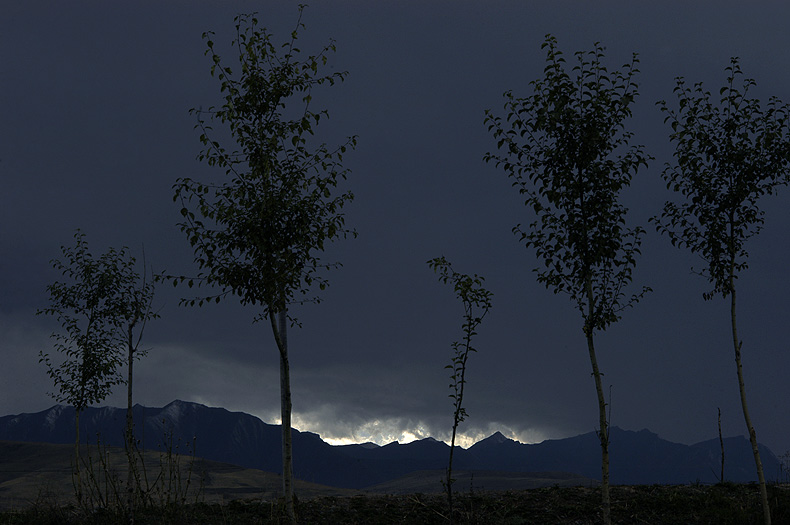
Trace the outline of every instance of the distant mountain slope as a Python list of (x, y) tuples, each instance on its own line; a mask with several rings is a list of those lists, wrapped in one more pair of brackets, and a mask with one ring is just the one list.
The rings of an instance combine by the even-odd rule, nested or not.
[[(612, 427), (610, 433), (610, 451), (611, 483), (616, 484), (678, 484), (694, 482), (715, 483), (720, 469), (721, 453), (718, 439), (702, 442), (690, 446), (667, 441), (646, 429), (636, 432)], [(474, 455), (474, 463), (483, 462), (493, 470), (505, 470), (514, 463), (530, 466), (530, 471), (563, 471), (574, 472), (590, 478), (600, 479), (600, 444), (595, 431), (586, 434), (559, 440), (548, 440), (536, 445), (501, 442), (501, 437), (491, 444), (493, 436), (474, 445), (466, 453)], [(745, 482), (756, 481), (756, 471), (750, 444), (744, 436), (725, 438), (725, 479), (735, 482)], [(767, 447), (760, 445), (761, 458), (768, 479), (776, 479), (779, 474), (779, 461)]]
[[(29, 507), (37, 502), (65, 504), (74, 502), (74, 489), (72, 477), (72, 445), (5, 441), (0, 440), (0, 509)], [(262, 498), (266, 500), (276, 500), (282, 490), (282, 479), (276, 474), (197, 458), (192, 465), (190, 458), (180, 457), (177, 468), (174, 463), (170, 465), (181, 472), (181, 483), (172, 488), (171, 496), (182, 495), (189, 501), (194, 501), (198, 495), (205, 502), (225, 502), (233, 499)], [(99, 456), (106, 462), (108, 473), (123, 480), (126, 476), (126, 454), (122, 448), (102, 447), (101, 453), (96, 447), (83, 447), (81, 452), (83, 459), (90, 456), (95, 467), (93, 471), (100, 481), (99, 485), (106, 490), (101, 480), (105, 479), (105, 471)], [(330, 487), (296, 480), (296, 489), (300, 497), (327, 496), (350, 496), (359, 492), (352, 490)], [(158, 452), (145, 453), (145, 465), (149, 481), (153, 483), (161, 471), (160, 460), (164, 459)], [(152, 496), (156, 499), (164, 488), (152, 491)], [(165, 458), (165, 469), (169, 467)]]
[[(149, 450), (166, 450), (169, 434), (182, 454), (195, 442), (197, 457), (277, 473), (281, 471), (280, 426), (267, 424), (252, 415), (177, 400), (161, 408), (134, 407), (137, 439)], [(330, 446), (314, 433), (293, 431), (294, 475), (303, 480), (330, 486), (359, 489), (397, 479), (417, 471), (446, 469), (449, 446), (430, 437), (407, 444)], [(720, 459), (718, 439), (689, 446), (664, 440), (648, 430), (628, 431), (613, 427), (611, 431), (611, 483), (616, 484), (663, 484), (717, 481)], [(600, 480), (600, 450), (597, 435), (593, 432), (566, 439), (549, 440), (539, 444), (520, 444), (498, 432), (468, 448), (455, 451), (454, 468), (459, 471), (548, 472), (565, 472)], [(68, 444), (74, 441), (74, 408), (57, 405), (43, 412), (0, 417), (0, 440)], [(98, 433), (105, 444), (122, 447), (125, 410), (109, 407), (87, 409), (81, 417), (81, 436), (89, 436), (93, 443)], [(744, 436), (725, 439), (725, 476), (728, 481), (747, 482), (757, 480), (749, 442)], [(760, 446), (766, 476), (771, 480), (779, 475), (779, 462), (770, 449)]]

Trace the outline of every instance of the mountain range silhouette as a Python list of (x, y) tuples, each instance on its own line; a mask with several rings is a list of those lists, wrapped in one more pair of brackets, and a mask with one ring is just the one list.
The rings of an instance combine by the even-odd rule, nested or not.
[[(280, 426), (268, 424), (249, 414), (177, 400), (161, 408), (134, 406), (135, 434), (142, 448), (166, 450), (170, 446), (180, 454), (194, 453), (197, 457), (277, 473), (282, 470)], [(431, 438), (400, 444), (396, 442), (381, 446), (370, 443), (336, 446), (326, 443), (315, 433), (293, 430), (294, 474), (298, 479), (336, 487), (359, 489), (386, 482), (420, 471), (441, 470), (447, 467), (449, 445)], [(670, 442), (647, 430), (633, 431), (612, 427), (610, 432), (611, 484), (655, 484), (716, 483), (720, 472), (721, 452), (718, 438), (691, 445)], [(600, 478), (600, 444), (595, 431), (573, 437), (546, 441), (536, 444), (522, 444), (497, 432), (466, 449), (456, 448), (453, 467), (458, 471), (494, 471), (514, 473), (568, 473), (595, 480)], [(0, 440), (73, 444), (75, 435), (73, 407), (58, 405), (41, 412), (0, 417)], [(87, 408), (81, 415), (80, 437), (94, 445), (98, 438), (105, 445), (123, 447), (126, 410), (112, 407)], [(725, 480), (739, 483), (757, 481), (756, 470), (748, 439), (740, 436), (724, 438)], [(780, 462), (768, 448), (761, 445), (760, 452), (768, 480), (780, 477)]]

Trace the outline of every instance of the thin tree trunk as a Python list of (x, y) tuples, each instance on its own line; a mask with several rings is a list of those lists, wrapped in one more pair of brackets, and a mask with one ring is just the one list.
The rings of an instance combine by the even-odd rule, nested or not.
[(127, 498), (128, 520), (130, 524), (134, 524), (134, 495), (135, 491), (134, 480), (134, 453), (133, 449), (134, 445), (133, 426), (133, 363), (134, 351), (132, 325), (128, 330), (128, 362), (127, 385), (127, 403), (126, 428), (127, 470)]
[(746, 398), (745, 386), (742, 369), (741, 352), (742, 343), (738, 338), (736, 322), (736, 296), (732, 271), (730, 277), (731, 309), (731, 314), (732, 332), (738, 381), (742, 408), (756, 465), (760, 488), (763, 511), (765, 525), (771, 525), (771, 516), (767, 493), (767, 489), (755, 431), (749, 413)]
[(467, 332), (465, 343), (465, 353), (461, 365), (460, 388), (456, 385), (456, 393), (454, 418), (447, 474), (447, 484), (449, 515), (449, 521), (451, 525), (454, 523), (453, 510), (452, 471), (455, 443), (462, 407), (465, 383), (466, 361), (471, 345), (471, 335)]
[(76, 479), (76, 493), (78, 505), (82, 505), (82, 486), (80, 468), (80, 410), (75, 407), (75, 463), (74, 472)]
[(720, 479), (720, 483), (724, 483), (724, 478), (725, 456), (724, 447), (721, 426), (721, 411), (719, 407), (717, 407), (718, 413), (718, 431), (720, 444), (721, 454), (721, 462)]
[(609, 525), (612, 521), (610, 516), (611, 510), (609, 487), (609, 431), (606, 413), (606, 404), (603, 391), (600, 372), (598, 366), (595, 352), (592, 332), (587, 334), (587, 342), (593, 373), (598, 400), (599, 414), (599, 423), (600, 429), (599, 434), (602, 456), (602, 520), (605, 525)]
[(454, 521), (453, 511), (452, 470), (453, 459), (458, 422), (458, 413), (456, 408), (456, 415), (454, 419), (448, 465), (447, 474), (447, 493), (448, 497), (449, 519), (450, 525), (453, 525)]
[(604, 525), (611, 525), (611, 508), (609, 488), (609, 431), (606, 413), (606, 404), (601, 379), (601, 374), (598, 366), (593, 337), (594, 328), (592, 324), (594, 311), (591, 281), (587, 280), (588, 314), (584, 331), (586, 336), (590, 360), (592, 367), (598, 401), (600, 430), (599, 435), (602, 457), (602, 521)]
[(280, 377), (281, 399), (283, 481), (283, 489), (287, 518), (289, 523), (296, 524), (296, 519), (294, 505), (292, 454), (291, 425), (291, 414), (292, 408), (290, 386), (290, 378), (287, 341), (287, 309), (278, 313), (279, 329), (272, 313), (270, 317), (272, 327), (280, 354)]

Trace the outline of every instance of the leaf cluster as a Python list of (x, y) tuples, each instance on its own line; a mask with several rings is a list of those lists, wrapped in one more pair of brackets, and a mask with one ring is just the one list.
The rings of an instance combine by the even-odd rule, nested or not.
[(650, 288), (627, 297), (623, 288), (631, 282), (644, 229), (638, 227), (627, 229), (625, 219), (627, 209), (619, 203), (619, 192), (630, 184), (633, 175), (651, 159), (640, 146), (630, 146), (632, 134), (625, 129), (625, 120), (630, 117), (638, 86), (634, 80), (638, 63), (637, 54), (619, 70), (610, 72), (603, 63), (604, 49), (598, 42), (590, 52), (577, 52), (572, 67), (568, 65), (553, 36), (547, 35), (542, 47), (548, 53), (543, 77), (530, 83), (532, 95), (517, 98), (511, 90), (505, 93), (504, 118), (486, 110), (485, 122), (496, 141), (498, 153), (486, 153), (484, 160), (504, 169), (537, 218), (524, 229), (519, 224), (512, 230), (527, 246), (535, 249), (543, 267), (535, 269), (539, 281), (555, 292), (568, 294), (585, 317), (585, 330), (604, 329), (620, 317), (619, 312), (638, 301)]
[(681, 76), (676, 79), (677, 108), (670, 108), (665, 100), (658, 103), (672, 129), (670, 139), (675, 145), (675, 164), (667, 164), (662, 175), (668, 187), (684, 198), (679, 202), (667, 201), (661, 214), (651, 219), (659, 231), (668, 235), (673, 245), (687, 248), (705, 260), (705, 268), (700, 272), (709, 279), (714, 288), (703, 295), (707, 300), (720, 293), (725, 298), (731, 291), (738, 273), (748, 267), (745, 242), (760, 231), (764, 222), (764, 212), (757, 207), (762, 196), (771, 194), (790, 181), (790, 109), (772, 96), (764, 110), (758, 99), (751, 97), (749, 91), (755, 84), (754, 80), (744, 78), (738, 60), (734, 57), (727, 68), (727, 78), (724, 86), (720, 88), (718, 105), (712, 99), (712, 95), (699, 83), (689, 88)]
[(472, 339), (477, 334), (476, 329), (482, 322), (492, 306), (491, 300), (493, 293), (484, 288), (484, 278), (476, 274), (472, 276), (456, 272), (444, 257), (437, 257), (426, 262), (433, 271), (439, 274), (439, 281), (445, 284), (451, 283), (457, 296), (464, 306), (463, 339), (452, 343), (453, 355), (451, 363), (445, 367), (451, 370), (451, 382), (449, 386), (452, 392), (449, 396), (453, 399), (455, 408), (455, 425), (465, 420), (467, 414), (462, 405), (467, 360), (470, 353), (478, 351), (472, 346)]
[(74, 248), (62, 246), (63, 260), (55, 259), (51, 261), (53, 268), (59, 271), (65, 279), (48, 285), (47, 290), (50, 296), (50, 305), (36, 313), (56, 317), (63, 331), (52, 334), (55, 350), (65, 357), (59, 365), (55, 363), (48, 353), (40, 352), (40, 359), (47, 367), (47, 372), (59, 392), (51, 394), (57, 402), (66, 402), (79, 410), (105, 399), (114, 386), (126, 382), (118, 368), (125, 362), (124, 352), (125, 338), (135, 325), (157, 317), (150, 307), (154, 291), (153, 283), (144, 281), (140, 285), (140, 278), (134, 268), (136, 262), (125, 247), (119, 250), (111, 248), (97, 258), (92, 255), (84, 234), (78, 230), (74, 236), (76, 242)]
[[(266, 28), (259, 28), (255, 15), (236, 16), (236, 36), (232, 43), (238, 52), (240, 73), (236, 74), (217, 54), (212, 33), (204, 33), (207, 46), (206, 55), (212, 59), (211, 75), (219, 81), (224, 103), (205, 111), (193, 109), (204, 148), (198, 156), (199, 160), (224, 169), (227, 179), (219, 184), (204, 183), (190, 178), (179, 178), (174, 186), (174, 201), (180, 202), (183, 221), (178, 225), (189, 239), (200, 272), (196, 278), (176, 277), (172, 282), (213, 286), (219, 289), (218, 294), (181, 301), (192, 306), (220, 300), (230, 294), (237, 295), (242, 304), (260, 304), (266, 307), (266, 316), (286, 308), (296, 295), (305, 296), (315, 282), (323, 290), (328, 282), (318, 272), (339, 265), (325, 263), (317, 255), (329, 241), (357, 233), (346, 229), (342, 207), (354, 197), (350, 192), (333, 195), (339, 183), (348, 176), (342, 165), (344, 153), (357, 144), (354, 136), (332, 150), (324, 143), (311, 147), (309, 139), (321, 119), (329, 116), (326, 111), (314, 112), (311, 108), (313, 87), (344, 80), (347, 72), (324, 74), (319, 71), (327, 62), (327, 54), (336, 50), (333, 42), (316, 54), (304, 58), (296, 43), (301, 24), (302, 5), (299, 19), (289, 41), (277, 47)], [(213, 138), (212, 123), (228, 128), (232, 137), (232, 148), (228, 149)]]

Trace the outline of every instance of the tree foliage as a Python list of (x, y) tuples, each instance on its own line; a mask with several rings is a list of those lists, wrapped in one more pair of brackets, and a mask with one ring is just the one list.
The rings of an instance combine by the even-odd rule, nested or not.
[(476, 274), (472, 276), (456, 272), (452, 267), (451, 263), (442, 257), (429, 260), (428, 264), (434, 272), (438, 273), (440, 282), (447, 284), (451, 284), (456, 295), (461, 300), (464, 310), (464, 321), (462, 325), (463, 339), (452, 343), (453, 354), (452, 363), (446, 367), (451, 370), (450, 396), (454, 403), (456, 424), (465, 420), (467, 414), (462, 404), (465, 381), (466, 364), (470, 353), (478, 351), (472, 345), (472, 339), (477, 334), (476, 330), (490, 309), (492, 293), (484, 288), (484, 278)]
[(124, 257), (121, 262), (120, 277), (121, 301), (126, 307), (121, 316), (123, 323), (124, 333), (128, 348), (139, 357), (144, 357), (148, 351), (140, 348), (145, 327), (148, 321), (160, 318), (159, 313), (153, 310), (156, 282), (161, 276), (151, 273), (151, 278), (149, 279), (145, 262), (143, 261), (142, 275), (135, 270), (137, 262), (136, 258), (125, 254), (126, 250), (124, 247)]
[(36, 313), (55, 316), (63, 331), (52, 334), (55, 350), (64, 357), (59, 364), (46, 352), (40, 352), (40, 361), (46, 365), (48, 374), (58, 391), (51, 394), (56, 401), (74, 406), (77, 412), (106, 398), (114, 386), (125, 382), (118, 367), (124, 362), (123, 341), (119, 336), (119, 329), (128, 311), (125, 301), (124, 276), (130, 262), (125, 248), (118, 251), (112, 248), (97, 258), (92, 255), (84, 234), (78, 231), (74, 235), (76, 247), (61, 247), (63, 260), (53, 259), (51, 265), (66, 278), (46, 286), (50, 297), (50, 306)]
[[(217, 51), (211, 31), (203, 34), (207, 46), (206, 55), (212, 59), (211, 75), (218, 80), (225, 101), (218, 107), (191, 110), (197, 117), (203, 149), (197, 159), (223, 169), (229, 179), (219, 184), (201, 182), (191, 178), (179, 178), (174, 186), (174, 201), (180, 202), (183, 221), (180, 226), (192, 246), (200, 272), (196, 279), (178, 278), (181, 283), (216, 286), (221, 291), (213, 296), (186, 300), (187, 305), (202, 304), (207, 300), (219, 301), (229, 294), (237, 295), (242, 304), (264, 305), (266, 315), (282, 311), (294, 300), (318, 300), (314, 297), (306, 297), (315, 282), (323, 290), (327, 282), (321, 271), (335, 265), (322, 261), (318, 254), (330, 242), (355, 232), (347, 230), (341, 208), (354, 197), (350, 191), (336, 196), (332, 193), (349, 172), (342, 167), (343, 155), (357, 144), (354, 136), (333, 149), (322, 143), (311, 147), (310, 140), (318, 123), (329, 116), (327, 110), (313, 111), (311, 105), (313, 88), (344, 80), (347, 72), (319, 73), (336, 46), (332, 42), (316, 54), (304, 58), (296, 44), (302, 25), (300, 8), (299, 20), (288, 41), (279, 48), (266, 28), (259, 28), (256, 15), (236, 16), (236, 37), (232, 43), (239, 53), (239, 73), (224, 63)], [(228, 148), (212, 138), (212, 124), (221, 124), (229, 130), (234, 145)]]
[(737, 58), (732, 58), (728, 67), (726, 83), (719, 91), (719, 103), (715, 104), (700, 82), (689, 88), (683, 78), (677, 78), (674, 92), (678, 100), (678, 109), (673, 109), (664, 101), (658, 102), (671, 128), (670, 139), (675, 145), (675, 164), (667, 164), (663, 174), (668, 188), (683, 198), (680, 202), (667, 201), (660, 216), (652, 219), (659, 231), (668, 235), (673, 245), (687, 248), (706, 262), (701, 272), (714, 287), (703, 295), (707, 300), (718, 294), (725, 298), (732, 290), (731, 273), (734, 279), (748, 267), (746, 241), (758, 234), (764, 223), (764, 212), (757, 207), (759, 199), (788, 184), (790, 173), (790, 109), (773, 96), (764, 110), (758, 99), (751, 97), (749, 91), (756, 85), (754, 80), (744, 78)]
[[(485, 121), (497, 142), (498, 154), (487, 153), (484, 160), (504, 169), (537, 217), (525, 230), (519, 224), (513, 230), (527, 246), (535, 249), (543, 267), (535, 268), (538, 280), (555, 293), (568, 293), (584, 317), (586, 330), (601, 330), (618, 320), (622, 310), (638, 301), (647, 290), (628, 296), (623, 288), (630, 282), (644, 231), (641, 227), (625, 228), (625, 217), (627, 210), (617, 199), (640, 167), (646, 167), (649, 159), (641, 146), (629, 146), (633, 134), (625, 129), (624, 122), (632, 114), (631, 105), (638, 92), (633, 77), (638, 72), (636, 55), (620, 70), (609, 72), (602, 62), (605, 49), (597, 42), (592, 52), (577, 52), (570, 72), (554, 37), (548, 35), (542, 47), (548, 54), (543, 78), (531, 82), (532, 96), (516, 97), (511, 90), (505, 93), (505, 119), (486, 111)], [(587, 292), (588, 283), (592, 288), (592, 298)]]
[[(128, 387), (129, 409), (127, 415), (127, 444), (131, 444), (131, 425), (132, 365), (135, 358), (145, 354), (137, 351), (145, 322), (159, 316), (150, 309), (154, 291), (153, 283), (140, 278), (135, 269), (136, 259), (129, 254), (127, 247), (118, 250), (111, 248), (97, 258), (92, 255), (84, 234), (78, 230), (74, 236), (76, 242), (73, 248), (62, 246), (63, 260), (53, 259), (51, 264), (66, 279), (49, 284), (50, 306), (36, 313), (55, 316), (63, 331), (52, 334), (55, 349), (62, 357), (58, 359), (40, 351), (40, 362), (44, 363), (57, 391), (50, 394), (57, 402), (71, 404), (75, 409), (75, 489), (78, 503), (83, 504), (83, 480), (80, 474), (80, 414), (86, 408), (105, 399), (116, 385), (126, 383)], [(126, 362), (129, 374), (124, 378), (120, 368)], [(137, 343), (133, 342), (134, 329), (138, 329)], [(131, 488), (131, 473), (128, 481)], [(130, 454), (130, 472), (132, 467)]]

